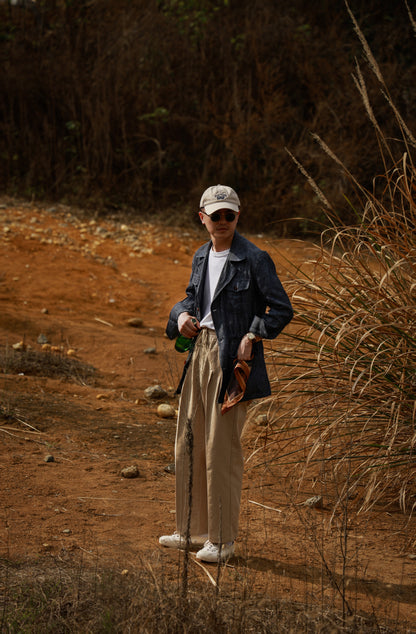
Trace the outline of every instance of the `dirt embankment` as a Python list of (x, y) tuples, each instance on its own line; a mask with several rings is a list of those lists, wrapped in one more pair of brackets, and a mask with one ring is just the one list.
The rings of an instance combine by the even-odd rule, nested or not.
[[(82, 552), (86, 560), (107, 562), (121, 572), (139, 564), (143, 558), (163, 559), (166, 572), (176, 578), (177, 554), (158, 547), (158, 535), (174, 529), (174, 476), (172, 471), (175, 418), (164, 418), (157, 414), (157, 401), (145, 398), (144, 390), (151, 385), (160, 385), (168, 392), (163, 401), (177, 407), (173, 389), (179, 377), (183, 360), (163, 334), (167, 316), (172, 304), (182, 297), (189, 277), (192, 253), (205, 238), (204, 233), (149, 224), (86, 220), (62, 206), (48, 209), (5, 201), (0, 206), (0, 339), (1, 361), (0, 390), (0, 558), (16, 561), (49, 561)], [(278, 465), (246, 470), (241, 513), (241, 534), (235, 559), (225, 573), (231, 576), (237, 568), (253, 575), (253, 588), (304, 601), (306, 592), (316, 591), (325, 599), (337, 601), (334, 583), (325, 573), (324, 557), (336, 576), (342, 571), (343, 558), (329, 508), (299, 512), (293, 505)], [(380, 508), (370, 516), (355, 518), (349, 529), (351, 556), (345, 573), (358, 608), (387, 610), (389, 604), (393, 614), (416, 622), (415, 522)], [(301, 246), (287, 240), (271, 255), (278, 261), (278, 252), (301, 260), (306, 256)], [(135, 478), (121, 477), (122, 468), (136, 465), (140, 475)], [(251, 427), (246, 436), (247, 453), (258, 430)], [(316, 543), (316, 535), (322, 535), (325, 557)], [(196, 564), (192, 574), (205, 579), (204, 572)], [(305, 483), (304, 498), (316, 492)], [(259, 236), (253, 240), (267, 248), (267, 241)]]

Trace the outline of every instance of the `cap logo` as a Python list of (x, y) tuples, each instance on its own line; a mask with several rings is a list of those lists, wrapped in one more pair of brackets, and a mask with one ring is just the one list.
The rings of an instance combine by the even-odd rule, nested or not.
[(215, 196), (216, 200), (223, 200), (227, 198), (227, 191), (223, 189), (216, 193)]

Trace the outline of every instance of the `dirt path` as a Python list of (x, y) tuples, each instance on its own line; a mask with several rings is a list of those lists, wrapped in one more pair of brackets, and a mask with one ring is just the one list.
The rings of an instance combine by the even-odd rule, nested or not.
[[(0, 202), (0, 342), (1, 356), (0, 393), (0, 559), (23, 562), (56, 560), (82, 552), (87, 561), (108, 562), (120, 572), (138, 565), (144, 558), (162, 561), (168, 574), (175, 578), (179, 555), (158, 547), (158, 535), (174, 529), (174, 475), (168, 471), (173, 459), (175, 419), (159, 417), (156, 402), (145, 398), (144, 389), (159, 384), (169, 393), (163, 400), (177, 407), (172, 393), (184, 362), (163, 334), (170, 306), (182, 296), (189, 277), (192, 253), (206, 236), (194, 229), (185, 237), (183, 230), (141, 223), (127, 225), (108, 221), (81, 220), (82, 216), (62, 206), (47, 209), (5, 200)], [(225, 571), (231, 577), (237, 568), (250, 576), (251, 587), (284, 598), (340, 604), (337, 588), (343, 565), (339, 536), (331, 520), (331, 509), (300, 511), (289, 497), (290, 489), (276, 465), (246, 470), (241, 517), (241, 535), (235, 560)], [(380, 508), (369, 516), (354, 518), (350, 530), (348, 564), (343, 576), (356, 608), (416, 623), (416, 578), (415, 521)], [(289, 241), (279, 244), (280, 253), (302, 260), (307, 249)], [(136, 478), (121, 478), (122, 468), (137, 465), (140, 475)], [(245, 441), (248, 453), (253, 439), (260, 432), (252, 422)], [(316, 492), (306, 484), (297, 494), (306, 498)], [(194, 575), (205, 579), (205, 572), (195, 565)], [(267, 241), (261, 237), (251, 239), (267, 249)], [(325, 563), (334, 572), (331, 580), (325, 573)], [(12, 350), (19, 343), (27, 349), (24, 353)], [(19, 367), (19, 353), (26, 364)]]

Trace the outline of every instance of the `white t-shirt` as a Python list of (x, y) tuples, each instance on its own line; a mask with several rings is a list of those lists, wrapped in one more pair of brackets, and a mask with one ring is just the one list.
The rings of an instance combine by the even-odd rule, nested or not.
[(212, 318), (211, 309), (211, 303), (222, 271), (226, 262), (230, 250), (229, 249), (219, 252), (213, 251), (211, 248), (209, 255), (209, 259), (205, 279), (202, 313), (203, 316), (200, 322), (201, 327), (215, 329), (214, 323)]

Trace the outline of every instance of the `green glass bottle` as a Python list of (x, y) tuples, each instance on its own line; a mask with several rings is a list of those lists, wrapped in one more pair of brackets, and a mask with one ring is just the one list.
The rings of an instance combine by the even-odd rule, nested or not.
[(179, 335), (176, 340), (175, 343), (175, 349), (179, 352), (185, 352), (190, 351), (193, 347), (195, 342), (195, 338), (189, 338), (182, 335)]

